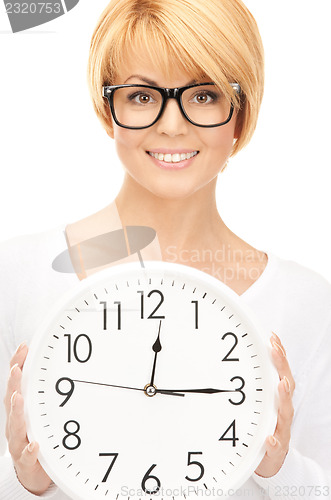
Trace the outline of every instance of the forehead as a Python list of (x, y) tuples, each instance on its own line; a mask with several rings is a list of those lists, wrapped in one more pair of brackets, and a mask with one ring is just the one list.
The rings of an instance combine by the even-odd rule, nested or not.
[(207, 75), (204, 74), (200, 68), (189, 68), (179, 59), (175, 55), (165, 51), (159, 52), (157, 59), (151, 50), (141, 44), (137, 44), (126, 49), (122, 54), (121, 63), (117, 66), (115, 78), (115, 84), (124, 84), (130, 77), (130, 81), (137, 81), (140, 79), (135, 75), (139, 75), (148, 80), (151, 85), (156, 84), (157, 86), (172, 87), (186, 85), (193, 81), (206, 81)]

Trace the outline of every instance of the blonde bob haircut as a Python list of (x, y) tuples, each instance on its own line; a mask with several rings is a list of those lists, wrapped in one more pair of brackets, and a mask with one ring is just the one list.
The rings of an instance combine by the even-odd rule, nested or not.
[[(89, 88), (95, 111), (107, 133), (113, 135), (113, 126), (109, 106), (106, 98), (102, 97), (102, 85), (113, 85), (117, 75), (117, 69), (124, 67), (126, 54), (134, 47), (139, 47), (143, 59), (144, 53), (155, 62), (155, 68), (171, 79), (172, 68), (181, 68), (195, 79), (201, 79), (202, 75), (215, 83), (233, 103), (238, 112), (237, 119), (237, 137), (232, 152), (232, 157), (249, 142), (255, 129), (263, 94), (264, 82), (264, 55), (262, 42), (256, 22), (252, 15), (241, 0), (111, 0), (99, 18), (91, 40), (87, 75)], [(240, 84), (242, 92), (238, 98), (229, 82), (235, 82)]]

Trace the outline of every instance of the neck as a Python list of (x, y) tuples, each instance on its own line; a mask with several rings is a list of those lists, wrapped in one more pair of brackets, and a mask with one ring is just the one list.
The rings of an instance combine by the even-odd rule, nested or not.
[(195, 193), (183, 199), (160, 198), (140, 185), (130, 176), (126, 174), (122, 187), (115, 200), (118, 211), (123, 225), (142, 225), (152, 227), (157, 233), (162, 253), (165, 254), (166, 248), (170, 246), (178, 251), (195, 248), (200, 249), (223, 241), (228, 238), (230, 232), (219, 215), (216, 204), (215, 191), (217, 178)]

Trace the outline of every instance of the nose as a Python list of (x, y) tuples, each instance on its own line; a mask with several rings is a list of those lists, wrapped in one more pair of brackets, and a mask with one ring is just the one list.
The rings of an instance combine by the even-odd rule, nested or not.
[(180, 109), (179, 105), (174, 98), (169, 98), (166, 103), (162, 114), (156, 124), (158, 133), (162, 133), (166, 134), (170, 136), (174, 136), (183, 134), (187, 133), (189, 123), (183, 115)]

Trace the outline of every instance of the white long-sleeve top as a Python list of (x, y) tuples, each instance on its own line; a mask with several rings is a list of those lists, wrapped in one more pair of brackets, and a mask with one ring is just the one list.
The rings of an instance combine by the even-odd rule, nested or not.
[[(268, 263), (260, 277), (241, 295), (241, 299), (254, 311), (267, 330), (276, 332), (283, 343), (296, 384), (293, 401), (295, 411), (291, 435), (290, 450), (280, 471), (271, 478), (262, 478), (253, 473), (247, 482), (230, 497), (235, 499), (250, 498), (263, 500), (298, 499), (331, 499), (331, 284), (319, 274), (300, 265), (268, 253)], [(29, 344), (45, 312), (60, 296), (79, 282), (76, 273), (59, 273), (52, 268), (52, 263), (56, 256), (68, 248), (64, 233), (65, 225), (42, 233), (17, 237), (0, 244), (0, 500), (28, 500), (37, 497), (29, 492), (19, 483), (8, 452), (5, 434), (5, 409), (3, 403), (9, 371), (9, 362), (18, 345), (24, 341)], [(68, 496), (53, 485), (40, 497), (55, 500), (68, 500)]]

